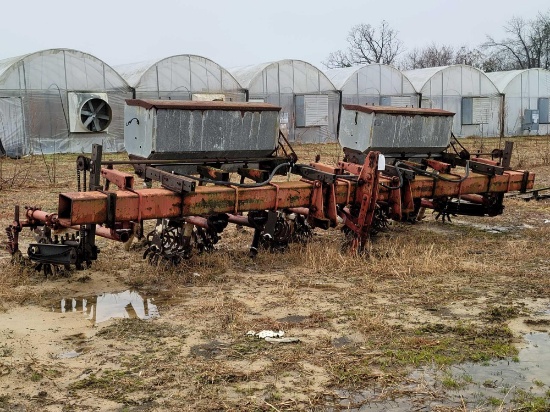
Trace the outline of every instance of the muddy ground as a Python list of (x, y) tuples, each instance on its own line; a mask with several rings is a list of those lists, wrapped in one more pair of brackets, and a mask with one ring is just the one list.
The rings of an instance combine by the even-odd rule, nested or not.
[[(142, 259), (143, 249), (137, 241), (127, 252), (122, 244), (100, 239), (101, 256), (89, 269), (46, 277), (25, 263), (13, 264), (6, 250), (0, 253), (0, 411), (199, 411), (222, 410), (267, 411), (298, 410), (549, 410), (550, 400), (550, 366), (542, 367), (544, 377), (535, 379), (524, 371), (514, 386), (493, 377), (480, 381), (471, 374), (456, 372), (457, 365), (488, 365), (503, 360), (512, 369), (522, 369), (521, 348), (528, 344), (527, 333), (548, 335), (550, 327), (550, 201), (529, 201), (507, 198), (503, 215), (493, 218), (459, 217), (443, 224), (430, 214), (414, 225), (397, 223), (374, 239), (365, 257), (354, 257), (342, 252), (343, 236), (338, 230), (317, 230), (308, 244), (294, 244), (284, 253), (261, 252), (253, 261), (246, 254), (253, 232), (227, 229), (213, 254), (196, 255), (176, 268), (150, 266)], [(1, 161), (0, 220), (4, 227), (11, 222), (14, 204), (38, 206), (55, 212), (58, 192), (76, 190), (75, 156), (36, 157)], [(550, 186), (550, 152), (547, 138), (517, 138), (513, 166), (537, 172), (536, 186)], [(337, 162), (341, 150), (335, 145), (298, 147), (302, 160), (312, 160), (319, 151), (324, 161)], [(265, 330), (282, 331), (291, 342), (269, 342), (246, 333)], [(499, 145), (498, 140), (464, 139), (466, 146), (486, 151)], [(22, 247), (33, 239), (29, 231), (22, 234)]]

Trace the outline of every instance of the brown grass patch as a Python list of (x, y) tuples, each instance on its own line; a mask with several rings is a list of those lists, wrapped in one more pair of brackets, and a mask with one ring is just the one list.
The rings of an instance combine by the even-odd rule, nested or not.
[[(461, 217), (448, 224), (437, 223), (431, 214), (418, 224), (396, 224), (372, 239), (364, 255), (354, 257), (341, 248), (346, 239), (339, 230), (317, 231), (307, 244), (291, 244), (285, 253), (271, 253), (263, 249), (254, 260), (247, 256), (253, 230), (238, 231), (228, 227), (214, 252), (197, 255), (177, 266), (150, 266), (142, 259), (143, 251), (137, 244), (127, 253), (121, 244), (99, 239), (102, 251), (92, 268), (66, 278), (46, 279), (29, 267), (9, 265), (5, 258), (0, 273), (0, 300), (3, 306), (39, 302), (58, 290), (84, 290), (87, 295), (91, 284), (104, 288), (103, 278), (112, 282), (109, 287), (132, 287), (169, 294), (171, 298), (161, 310), (161, 321), (145, 322), (136, 320), (117, 322), (88, 340), (91, 347), (106, 339), (100, 356), (94, 351), (81, 355), (94, 366), (94, 379), (81, 378), (71, 392), (59, 383), (58, 396), (67, 410), (84, 398), (120, 400), (120, 409), (181, 410), (318, 410), (342, 408), (339, 396), (347, 389), (373, 388), (388, 396), (415, 395), (406, 374), (418, 365), (444, 365), (465, 360), (479, 361), (513, 355), (512, 340), (517, 339), (506, 326), (511, 319), (539, 328), (547, 323), (525, 303), (547, 302), (550, 291), (550, 262), (547, 245), (550, 241), (550, 201), (526, 202), (506, 198), (504, 215), (493, 218)], [(2, 222), (6, 225), (11, 221), (13, 204), (33, 204), (54, 211), (59, 191), (75, 190), (74, 155), (1, 161), (3, 176), (0, 201)], [(531, 169), (537, 173), (536, 186), (550, 186), (549, 137), (514, 138), (517, 147), (511, 165)], [(337, 144), (296, 147), (302, 163), (313, 161), (318, 153), (323, 161), (334, 165), (343, 156)], [(273, 344), (245, 335), (250, 330), (280, 329), (300, 339), (299, 344)], [(43, 410), (42, 404), (11, 391), (8, 398), (0, 393), (0, 406), (12, 407), (17, 402), (25, 405), (26, 410)], [(461, 139), (467, 148), (486, 152), (500, 145), (499, 139)], [(191, 348), (219, 341), (220, 349), (209, 358), (195, 355)], [(484, 226), (504, 227), (506, 231), (492, 233)], [(27, 230), (22, 235), (23, 247), (32, 237)], [(93, 280), (82, 285), (74, 279), (87, 276)], [(77, 368), (67, 366), (67, 373), (78, 377)], [(439, 399), (445, 399), (445, 392), (429, 393)], [(9, 351), (6, 347), (3, 363), (11, 361)]]

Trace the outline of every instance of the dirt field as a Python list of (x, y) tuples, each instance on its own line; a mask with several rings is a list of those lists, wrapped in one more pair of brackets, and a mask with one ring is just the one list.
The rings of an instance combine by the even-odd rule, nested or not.
[[(366, 257), (354, 258), (340, 251), (344, 239), (339, 230), (317, 230), (308, 245), (293, 244), (285, 253), (261, 252), (254, 261), (246, 256), (253, 232), (227, 229), (213, 254), (196, 255), (176, 268), (152, 267), (143, 260), (139, 243), (126, 252), (121, 244), (99, 238), (100, 256), (90, 269), (48, 278), (24, 264), (12, 264), (7, 251), (0, 252), (0, 411), (151, 411), (416, 410), (448, 411), (499, 410), (536, 411), (550, 410), (550, 379), (523, 377), (527, 386), (501, 384), (497, 377), (477, 382), (471, 373), (457, 373), (453, 365), (489, 365), (500, 358), (508, 361), (511, 369), (522, 367), (520, 350), (528, 333), (548, 333), (550, 326), (550, 202), (506, 199), (504, 215), (493, 218), (460, 217), (445, 225), (430, 214), (416, 224), (396, 224), (373, 240)], [(59, 192), (76, 190), (75, 155), (1, 160), (0, 220), (4, 227), (11, 223), (14, 204), (37, 206), (55, 212)], [(537, 172), (536, 187), (550, 187), (550, 138), (517, 138), (512, 166)], [(320, 152), (323, 162), (336, 162), (341, 154), (337, 145), (298, 147), (301, 162), (310, 161)], [(247, 331), (282, 330), (291, 342), (271, 342), (247, 335)], [(487, 152), (500, 144), (496, 139), (463, 139), (465, 146)], [(24, 231), (23, 243), (32, 241), (31, 233)], [(105, 320), (110, 313), (128, 318)]]

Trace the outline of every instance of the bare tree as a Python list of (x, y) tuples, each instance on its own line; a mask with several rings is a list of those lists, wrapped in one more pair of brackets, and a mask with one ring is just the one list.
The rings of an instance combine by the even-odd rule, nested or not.
[(393, 30), (384, 19), (378, 28), (375, 28), (369, 24), (360, 24), (352, 27), (348, 35), (347, 40), (349, 45), (346, 51), (340, 50), (330, 53), (326, 61), (322, 63), (328, 68), (347, 67), (355, 65), (376, 63), (393, 64), (396, 58), (403, 50), (403, 43), (397, 37), (397, 31)]
[(478, 48), (471, 49), (466, 46), (462, 46), (455, 51), (454, 56), (454, 64), (463, 64), (478, 68), (482, 68), (486, 58), (483, 52)]
[(462, 46), (456, 49), (450, 45), (440, 45), (433, 43), (425, 48), (414, 48), (411, 52), (407, 53), (399, 65), (401, 69), (407, 70), (431, 67), (445, 66), (455, 64), (464, 64), (476, 67), (481, 67), (483, 60), (483, 54), (478, 49), (471, 49), (466, 46)]
[(422, 49), (416, 48), (404, 56), (404, 58), (400, 64), (401, 68), (406, 69), (415, 69), (431, 67), (443, 66), (452, 64), (454, 56), (453, 47), (444, 45), (442, 47), (432, 42), (432, 44)]
[(536, 18), (532, 20), (528, 20), (518, 17), (514, 17), (506, 23), (504, 27), (507, 37), (501, 40), (497, 40), (491, 36), (487, 36), (487, 41), (483, 44), (483, 48), (490, 51), (489, 57), (497, 64), (499, 70), (523, 69), (539, 67), (549, 69), (550, 67), (550, 11), (545, 14), (539, 12)]

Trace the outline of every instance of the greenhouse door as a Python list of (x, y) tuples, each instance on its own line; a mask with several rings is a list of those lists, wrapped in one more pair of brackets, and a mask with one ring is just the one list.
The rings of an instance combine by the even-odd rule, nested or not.
[(23, 121), (22, 102), (20, 98), (0, 97), (0, 143), (4, 153), (10, 157), (19, 157), (27, 154), (27, 151)]

